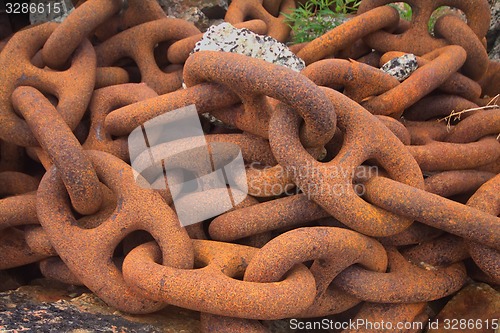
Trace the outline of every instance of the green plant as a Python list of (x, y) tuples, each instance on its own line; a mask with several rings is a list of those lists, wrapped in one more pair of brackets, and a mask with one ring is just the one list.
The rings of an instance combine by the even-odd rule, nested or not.
[(434, 30), (434, 27), (436, 22), (439, 17), (446, 14), (450, 12), (450, 7), (446, 6), (440, 6), (433, 12), (429, 20), (428, 24), (428, 28), (429, 32), (433, 34)]
[(345, 14), (355, 12), (360, 4), (361, 0), (309, 0), (289, 14), (284, 14), (287, 24), (292, 28), (293, 43), (300, 43), (312, 40), (322, 35), (328, 31), (345, 22)]
[(401, 18), (408, 21), (411, 21), (412, 15), (412, 10), (411, 6), (406, 3), (392, 3), (388, 5), (398, 10), (399, 13)]

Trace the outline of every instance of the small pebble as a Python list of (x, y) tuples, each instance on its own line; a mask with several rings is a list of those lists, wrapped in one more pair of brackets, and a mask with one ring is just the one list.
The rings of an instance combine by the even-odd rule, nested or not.
[(393, 59), (384, 64), (380, 69), (398, 79), (401, 82), (408, 78), (418, 67), (417, 59), (414, 54), (405, 54), (405, 55)]

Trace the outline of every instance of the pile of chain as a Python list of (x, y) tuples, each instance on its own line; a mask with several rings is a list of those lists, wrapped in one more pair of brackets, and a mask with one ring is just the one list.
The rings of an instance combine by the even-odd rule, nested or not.
[[(133, 314), (151, 313), (171, 304), (200, 312), (204, 332), (266, 332), (261, 320), (322, 317), (342, 313), (362, 303), (353, 317), (387, 322), (428, 321), (427, 303), (456, 293), (470, 279), (500, 284), (500, 141), (500, 109), (490, 102), (499, 91), (500, 63), (489, 62), (484, 44), (490, 17), (487, 0), (406, 1), (413, 9), (412, 22), (403, 21), (388, 0), (363, 0), (355, 17), (315, 40), (291, 48), (308, 66), (301, 72), (242, 55), (212, 51), (190, 52), (203, 35), (189, 22), (167, 17), (155, 0), (82, 0), (62, 24), (48, 23), (25, 27), (0, 43), (0, 270), (36, 263), (43, 275), (69, 284), (84, 285), (112, 307)], [(207, 143), (227, 142), (239, 145), (246, 165), (261, 165), (247, 168), (248, 195), (237, 207), (208, 221), (183, 228), (175, 214), (171, 191), (147, 189), (136, 184), (130, 162), (127, 137), (135, 128), (160, 115), (194, 103), (199, 114), (210, 113), (229, 127), (204, 124)], [(225, 21), (286, 42), (291, 32), (282, 15), (296, 8), (294, 1), (232, 0)], [(379, 69), (386, 62), (407, 53), (416, 54), (419, 68), (402, 82)], [(429, 16), (442, 4), (460, 8), (467, 20), (448, 14), (437, 19), (433, 36), (428, 31)], [(212, 202), (199, 202), (200, 206), (218, 205), (215, 189)], [(325, 189), (343, 188), (340, 194)]]

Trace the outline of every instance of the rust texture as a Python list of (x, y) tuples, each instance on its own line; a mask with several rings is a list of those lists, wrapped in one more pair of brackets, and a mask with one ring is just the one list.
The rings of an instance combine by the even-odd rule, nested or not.
[[(407, 0), (413, 11), (412, 22), (402, 21), (389, 0), (363, 0), (356, 16), (314, 40), (290, 47), (308, 65), (300, 72), (276, 64), (230, 52), (191, 51), (203, 35), (191, 22), (167, 17), (156, 0), (76, 1), (76, 8), (61, 24), (47, 23), (25, 27), (0, 25), (0, 270), (25, 269), (63, 283), (85, 286), (112, 308), (131, 314), (153, 313), (169, 305), (200, 312), (200, 332), (269, 332), (269, 320), (319, 318), (425, 323), (437, 317), (432, 307), (444, 307), (455, 293), (461, 295), (471, 281), (500, 285), (500, 111), (496, 95), (500, 93), (500, 66), (487, 58), (484, 40), (489, 21), (487, 0)], [(297, 6), (293, 0), (233, 0), (224, 21), (287, 42), (291, 31), (284, 18)], [(176, 127), (184, 136), (167, 143), (161, 140), (171, 134), (149, 129), (145, 123), (194, 104), (204, 136)], [(211, 168), (224, 171), (237, 154), (244, 163), (243, 171), (230, 180), (235, 187), (222, 186), (185, 193), (173, 183), (188, 188), (207, 175), (197, 144), (202, 137)], [(414, 52), (419, 67), (402, 81), (381, 69), (384, 62)], [(448, 14), (437, 19), (433, 35), (427, 30), (431, 14), (443, 4), (463, 10), (467, 21)], [(189, 217), (216, 208), (225, 208), (198, 223), (184, 226), (179, 208), (181, 203), (190, 203)], [(140, 153), (129, 147), (129, 139), (136, 129), (148, 136)], [(220, 198), (230, 193), (231, 207)], [(342, 332), (371, 332), (370, 329), (346, 330)]]

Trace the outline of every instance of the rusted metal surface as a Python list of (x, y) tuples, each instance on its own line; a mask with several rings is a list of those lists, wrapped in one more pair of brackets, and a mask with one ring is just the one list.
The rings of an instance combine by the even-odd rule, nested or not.
[[(365, 42), (373, 48), (384, 52), (396, 50), (422, 55), (435, 49), (440, 48), (448, 44), (446, 40), (433, 37), (428, 30), (428, 24), (432, 13), (440, 6), (451, 6), (460, 9), (465, 13), (470, 30), (481, 40), (487, 33), (490, 19), (489, 8), (487, 1), (477, 0), (472, 0), (468, 1), (460, 0), (427, 0), (423, 1), (417, 0), (409, 0), (405, 2), (412, 7), (412, 20), (409, 28), (401, 34), (393, 34), (383, 31), (376, 32), (364, 38)], [(394, 1), (390, 0), (364, 0), (360, 5), (358, 13), (363, 13), (377, 7), (385, 5)]]
[(156, 300), (163, 301), (179, 306), (213, 314), (244, 318), (271, 320), (295, 315), (310, 305), (314, 299), (315, 293), (315, 286), (313, 274), (304, 265), (298, 265), (291, 270), (284, 279), (279, 281), (288, 270), (267, 283), (259, 283), (259, 281), (240, 281), (233, 278), (245, 272), (246, 267), (258, 250), (254, 248), (233, 244), (211, 241), (193, 240), (195, 259), (203, 268), (191, 270), (181, 270), (168, 266), (163, 266), (157, 263), (160, 257), (160, 248), (153, 243), (147, 243), (136, 248), (127, 255), (123, 264), (123, 271), (125, 279), (141, 289), (143, 293)]
[(389, 272), (374, 272), (360, 267), (354, 266), (348, 268), (341, 272), (334, 282), (335, 286), (351, 294), (360, 299), (367, 301), (381, 303), (415, 303), (425, 301), (438, 299), (451, 294), (458, 290), (465, 284), (467, 275), (463, 263), (453, 264), (449, 266), (430, 270), (424, 267), (420, 267), (409, 262), (394, 248), (386, 248), (389, 261)]
[(123, 2), (122, 0), (93, 0), (85, 2), (75, 10), (73, 14), (63, 21), (51, 35), (47, 40), (42, 50), (43, 61), (51, 68), (60, 68), (66, 63), (70, 56), (81, 43), (94, 29), (120, 10)]
[(84, 144), (82, 145), (84, 149), (104, 151), (114, 155), (123, 160), (129, 160), (127, 137), (112, 138), (112, 135), (106, 130), (105, 121), (108, 114), (116, 109), (123, 107), (130, 104), (135, 104), (142, 100), (154, 98), (158, 95), (145, 84), (124, 84), (122, 85), (115, 85), (108, 87), (95, 90), (89, 105), (90, 117), (91, 124), (88, 135)]
[(139, 68), (142, 82), (144, 82), (159, 94), (163, 94), (176, 90), (181, 87), (182, 81), (181, 71), (179, 70), (169, 73), (164, 72), (159, 67), (155, 60), (154, 51), (156, 44), (185, 38), (194, 35), (201, 33), (193, 24), (179, 19), (171, 18), (164, 18), (164, 19), (147, 22), (124, 31), (107, 40), (103, 43), (96, 47), (97, 60), (98, 66), (109, 66), (114, 65), (117, 61), (127, 57), (133, 59)]
[[(481, 210), (494, 216), (498, 216), (500, 213), (500, 202), (498, 193), (500, 186), (500, 178), (497, 174), (495, 177), (487, 182), (477, 190), (467, 203), (467, 205)], [(498, 248), (492, 248), (476, 242), (469, 242), (469, 248), (470, 254), (478, 266), (493, 279), (496, 283), (500, 283), (500, 269), (498, 264), (500, 259), (500, 252)]]
[[(500, 284), (500, 194), (500, 112), (493, 97), (499, 92), (500, 67), (486, 58), (483, 41), (488, 21), (486, 0), (409, 1), (414, 16), (411, 22), (401, 21), (395, 9), (385, 6), (388, 0), (363, 0), (357, 15), (319, 38), (290, 48), (308, 64), (301, 72), (239, 54), (210, 51), (190, 52), (202, 35), (190, 22), (166, 17), (156, 0), (82, 1), (62, 24), (49, 23), (25, 27), (0, 43), (0, 270), (36, 265), (43, 276), (70, 284), (85, 285), (111, 307), (133, 314), (151, 313), (171, 304), (200, 312), (202, 332), (269, 332), (259, 320), (336, 316), (355, 320), (425, 322), (434, 318), (427, 306), (433, 300), (443, 303), (469, 280)], [(146, 122), (194, 104), (213, 170), (221, 170), (234, 157), (229, 149), (216, 150), (217, 144), (238, 147), (244, 171), (231, 181), (247, 190), (225, 186), (186, 193), (171, 186), (207, 176), (198, 168), (204, 163), (192, 148), (198, 137), (186, 135), (166, 144), (160, 131), (146, 138), (144, 149), (131, 161), (130, 134), (137, 129), (149, 134)], [(232, 1), (225, 20), (286, 42), (290, 32), (282, 13), (290, 13), (296, 4), (292, 0)], [(407, 52), (416, 53), (419, 68), (402, 82), (380, 69), (382, 64)], [(182, 225), (179, 203), (191, 203), (191, 214), (224, 205), (220, 197), (230, 189), (232, 206), (196, 224)], [(430, 14), (442, 4), (463, 10), (468, 23), (449, 15), (437, 20), (434, 37), (427, 31)], [(157, 156), (170, 158), (175, 171), (167, 173), (166, 164), (150, 165)], [(144, 168), (147, 181), (136, 169)]]
[(91, 44), (86, 39), (74, 53), (70, 69), (60, 72), (38, 68), (29, 61), (43, 45), (58, 25), (54, 23), (46, 23), (17, 33), (13, 36), (0, 54), (0, 79), (3, 83), (0, 89), (0, 121), (2, 125), (0, 132), (0, 139), (22, 146), (34, 146), (38, 145), (26, 122), (15, 114), (10, 101), (11, 95), (16, 87), (23, 85), (32, 86), (46, 93), (54, 95), (58, 98), (57, 109), (71, 129), (76, 128), (84, 113), (87, 105), (91, 97), (95, 81), (96, 61), (95, 52)]
[(359, 15), (351, 20), (331, 30), (325, 34), (312, 41), (303, 48), (296, 54), (305, 61), (307, 65), (332, 55), (337, 51), (344, 49), (361, 38), (371, 33), (382, 29), (388, 27), (396, 25), (399, 21), (399, 17), (398, 13), (394, 8), (388, 7), (381, 7), (363, 14)]
[[(270, 139), (271, 147), (278, 161), (285, 169), (289, 169), (293, 180), (309, 197), (342, 222), (354, 229), (372, 236), (388, 236), (402, 231), (408, 227), (412, 221), (382, 210), (360, 199), (350, 184), (352, 184), (353, 171), (368, 158), (377, 158), (378, 162), (382, 164), (393, 177), (418, 188), (423, 186), (423, 180), (420, 169), (403, 145), (382, 123), (373, 121), (373, 116), (358, 104), (341, 94), (328, 88), (324, 88), (334, 106), (337, 111), (339, 126), (345, 135), (344, 141), (355, 147), (344, 145), (338, 155), (331, 161), (327, 163), (321, 163), (315, 160), (303, 147), (297, 135), (300, 119), (290, 108), (280, 105), (273, 113), (270, 124), (270, 132), (274, 134)], [(305, 166), (314, 172), (303, 174), (292, 170), (299, 170)], [(396, 157), (382, 151), (397, 150), (401, 153)], [(337, 187), (343, 188), (342, 195), (337, 195), (331, 190)]]
[[(267, 1), (264, 5), (262, 0), (236, 0), (231, 2), (224, 19), (228, 22), (234, 25), (245, 21), (249, 18), (254, 19), (259, 19), (265, 22), (267, 26), (267, 35), (268, 35), (282, 42), (286, 41), (290, 32), (290, 27), (285, 22), (285, 16), (282, 14), (290, 14), (295, 8), (295, 1), (291, 0), (271, 1)], [(271, 12), (268, 12), (269, 4), (273, 3), (272, 8), (270, 8)], [(275, 11), (279, 9), (279, 13)]]

